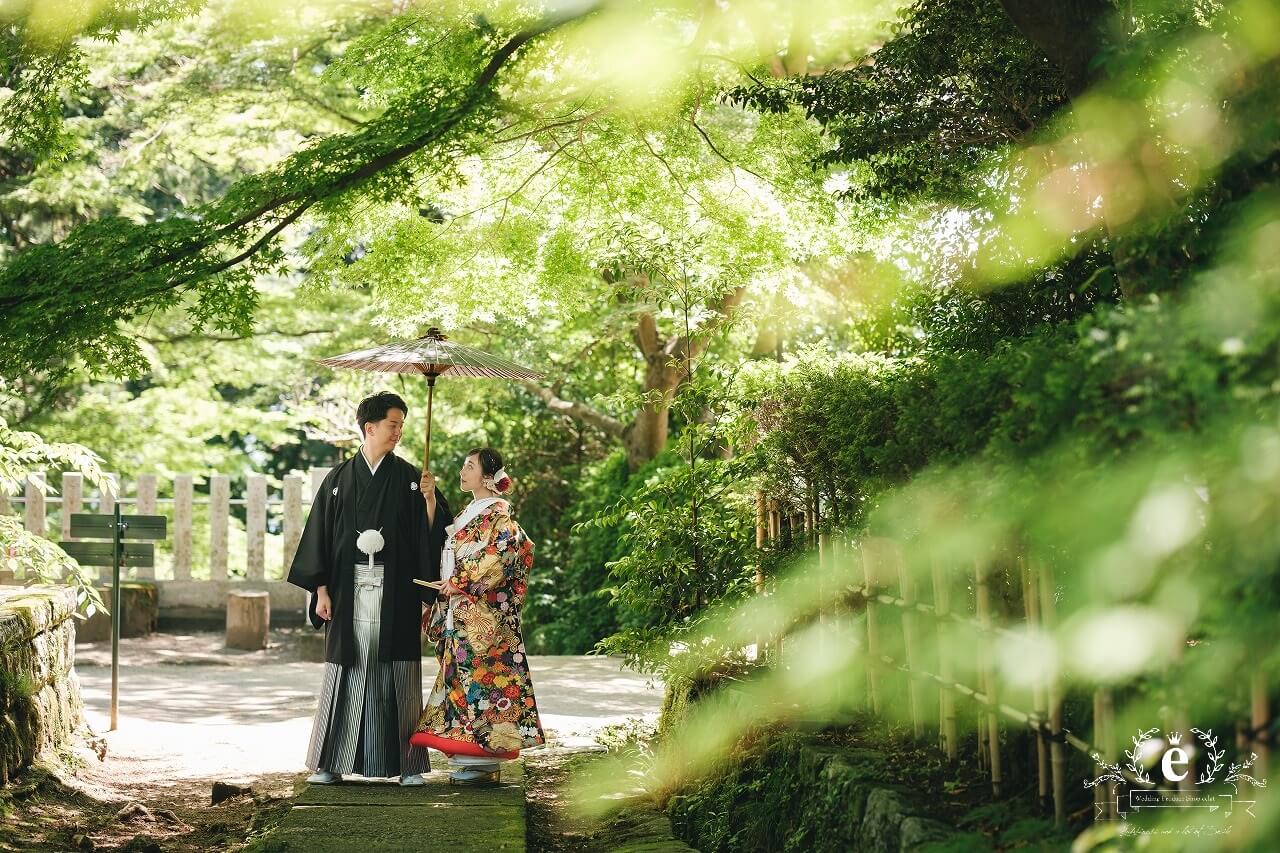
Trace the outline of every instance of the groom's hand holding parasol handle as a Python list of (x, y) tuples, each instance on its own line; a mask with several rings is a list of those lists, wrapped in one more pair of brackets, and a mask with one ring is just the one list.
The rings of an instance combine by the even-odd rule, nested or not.
[(424, 470), (421, 476), (420, 483), (420, 490), (426, 504), (427, 517), (429, 525), (433, 525), (436, 508), (436, 480), (433, 474), (426, 470)]

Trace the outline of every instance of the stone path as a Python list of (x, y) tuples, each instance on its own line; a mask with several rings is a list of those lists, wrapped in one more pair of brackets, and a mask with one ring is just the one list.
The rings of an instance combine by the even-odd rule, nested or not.
[[(107, 734), (110, 682), (109, 655), (95, 648), (78, 649), (77, 666), (88, 719), (92, 727), (106, 738), (110, 754), (161, 777), (248, 780), (267, 774), (301, 772), (322, 671), (322, 664), (290, 660), (283, 653), (219, 653), (202, 651), (203, 634), (187, 639), (188, 652), (168, 652), (144, 641), (125, 641), (120, 680), (120, 727)], [(661, 705), (661, 687), (650, 685), (644, 676), (623, 669), (617, 658), (577, 656), (534, 656), (529, 659), (544, 725), (562, 746), (588, 746), (603, 726), (636, 717), (655, 717)], [(428, 690), (435, 677), (435, 660), (423, 659), (424, 690)]]
[[(77, 668), (89, 723), (108, 743), (106, 774), (177, 789), (208, 791), (213, 782), (222, 779), (287, 797), (295, 786), (299, 797), (262, 849), (371, 852), (445, 849), (452, 850), (525, 850), (525, 798), (523, 768), (519, 761), (503, 766), (503, 785), (489, 788), (450, 786), (444, 757), (434, 752), (427, 786), (402, 788), (390, 781), (356, 780), (337, 786), (306, 786), (303, 761), (323, 665), (301, 659), (286, 637), (273, 648), (258, 653), (223, 650), (220, 634), (156, 635), (122, 642), (119, 730), (107, 733), (110, 683), (109, 645), (89, 644), (77, 647)], [(608, 657), (534, 657), (529, 659), (544, 727), (557, 744), (573, 749), (591, 746), (602, 727), (637, 717), (655, 718), (661, 703), (662, 689)], [(435, 678), (435, 661), (423, 659), (424, 691)]]
[(482, 787), (450, 785), (446, 770), (432, 771), (425, 786), (403, 788), (391, 782), (347, 783), (331, 786), (306, 786), (281, 824), (268, 837), (268, 841), (290, 850), (323, 851), (358, 851), (362, 853), (402, 853), (417, 850), (436, 850), (463, 853), (498, 851), (521, 853), (525, 850), (525, 801), (522, 766), (518, 760), (504, 765), (502, 785)]

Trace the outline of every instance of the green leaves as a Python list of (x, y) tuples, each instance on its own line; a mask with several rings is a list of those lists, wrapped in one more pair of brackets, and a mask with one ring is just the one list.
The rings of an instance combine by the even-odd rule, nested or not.
[[(60, 243), (30, 248), (0, 272), (0, 304), (15, 329), (0, 345), (0, 359), (11, 376), (45, 368), (70, 350), (98, 370), (137, 369), (137, 351), (116, 334), (118, 323), (147, 311), (172, 306), (185, 291), (197, 294), (195, 320), (223, 329), (245, 328), (255, 304), (247, 284), (253, 276), (278, 268), (281, 234), (314, 204), (358, 189), (371, 198), (392, 199), (405, 191), (410, 173), (403, 167), (411, 156), (417, 169), (449, 161), (453, 141), (483, 131), (492, 116), (492, 82), (503, 65), (533, 33), (520, 33), (498, 42), (476, 29), (458, 34), (452, 57), (470, 67), (469, 85), (451, 89), (447, 100), (427, 100), (408, 95), (393, 102), (382, 115), (354, 132), (321, 140), (265, 172), (239, 180), (223, 198), (162, 221), (142, 224), (107, 217), (81, 227)], [(102, 352), (94, 352), (103, 341), (111, 344)]]
[(775, 113), (798, 104), (833, 136), (837, 145), (814, 158), (815, 165), (828, 166), (857, 163), (865, 167), (847, 193), (853, 197), (898, 200), (927, 196), (932, 199), (974, 200), (985, 189), (970, 178), (989, 158), (992, 150), (1019, 142), (1066, 101), (1063, 78), (1015, 28), (997, 0), (965, 0), (961, 2), (917, 2), (904, 12), (894, 36), (857, 67), (763, 83), (733, 90), (730, 97), (758, 109)]
[[(79, 472), (92, 484), (102, 488), (111, 488), (100, 466), (100, 459), (85, 447), (77, 444), (47, 442), (32, 432), (11, 430), (6, 421), (0, 418), (0, 492), (10, 495), (25, 493), (30, 472), (47, 469)], [(56, 545), (41, 535), (26, 530), (20, 517), (0, 514), (0, 564), (12, 571), (21, 570), (24, 576), (46, 583), (69, 583), (77, 588), (80, 607), (91, 615), (94, 608), (103, 609), (103, 603), (94, 586), (94, 580)], [(47, 477), (40, 488), (48, 490)]]

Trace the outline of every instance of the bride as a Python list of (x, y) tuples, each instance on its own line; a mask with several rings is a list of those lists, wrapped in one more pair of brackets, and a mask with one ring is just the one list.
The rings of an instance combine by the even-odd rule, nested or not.
[[(460, 487), (474, 498), (448, 527), (441, 567), (441, 594), (425, 621), (429, 639), (435, 641), (440, 670), (416, 730), (476, 746), (488, 752), (502, 753), (540, 744), (544, 741), (521, 631), (521, 609), (533, 560), (533, 544), (512, 517), (510, 503), (501, 497), (512, 485), (497, 451), (487, 447), (470, 450), (460, 471)], [(458, 781), (476, 781), (492, 777), (496, 763), (454, 773)], [(426, 483), (431, 474), (424, 474), (424, 495), (435, 496), (434, 482)], [(428, 499), (428, 512), (434, 521), (435, 505)]]

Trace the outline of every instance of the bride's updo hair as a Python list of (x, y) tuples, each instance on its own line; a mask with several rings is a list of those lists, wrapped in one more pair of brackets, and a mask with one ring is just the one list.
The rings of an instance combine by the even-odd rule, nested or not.
[(472, 448), (467, 454), (468, 457), (477, 456), (483, 478), (487, 485), (492, 482), (492, 489), (501, 494), (507, 492), (511, 485), (511, 480), (504, 470), (502, 457), (497, 451), (490, 447)]

